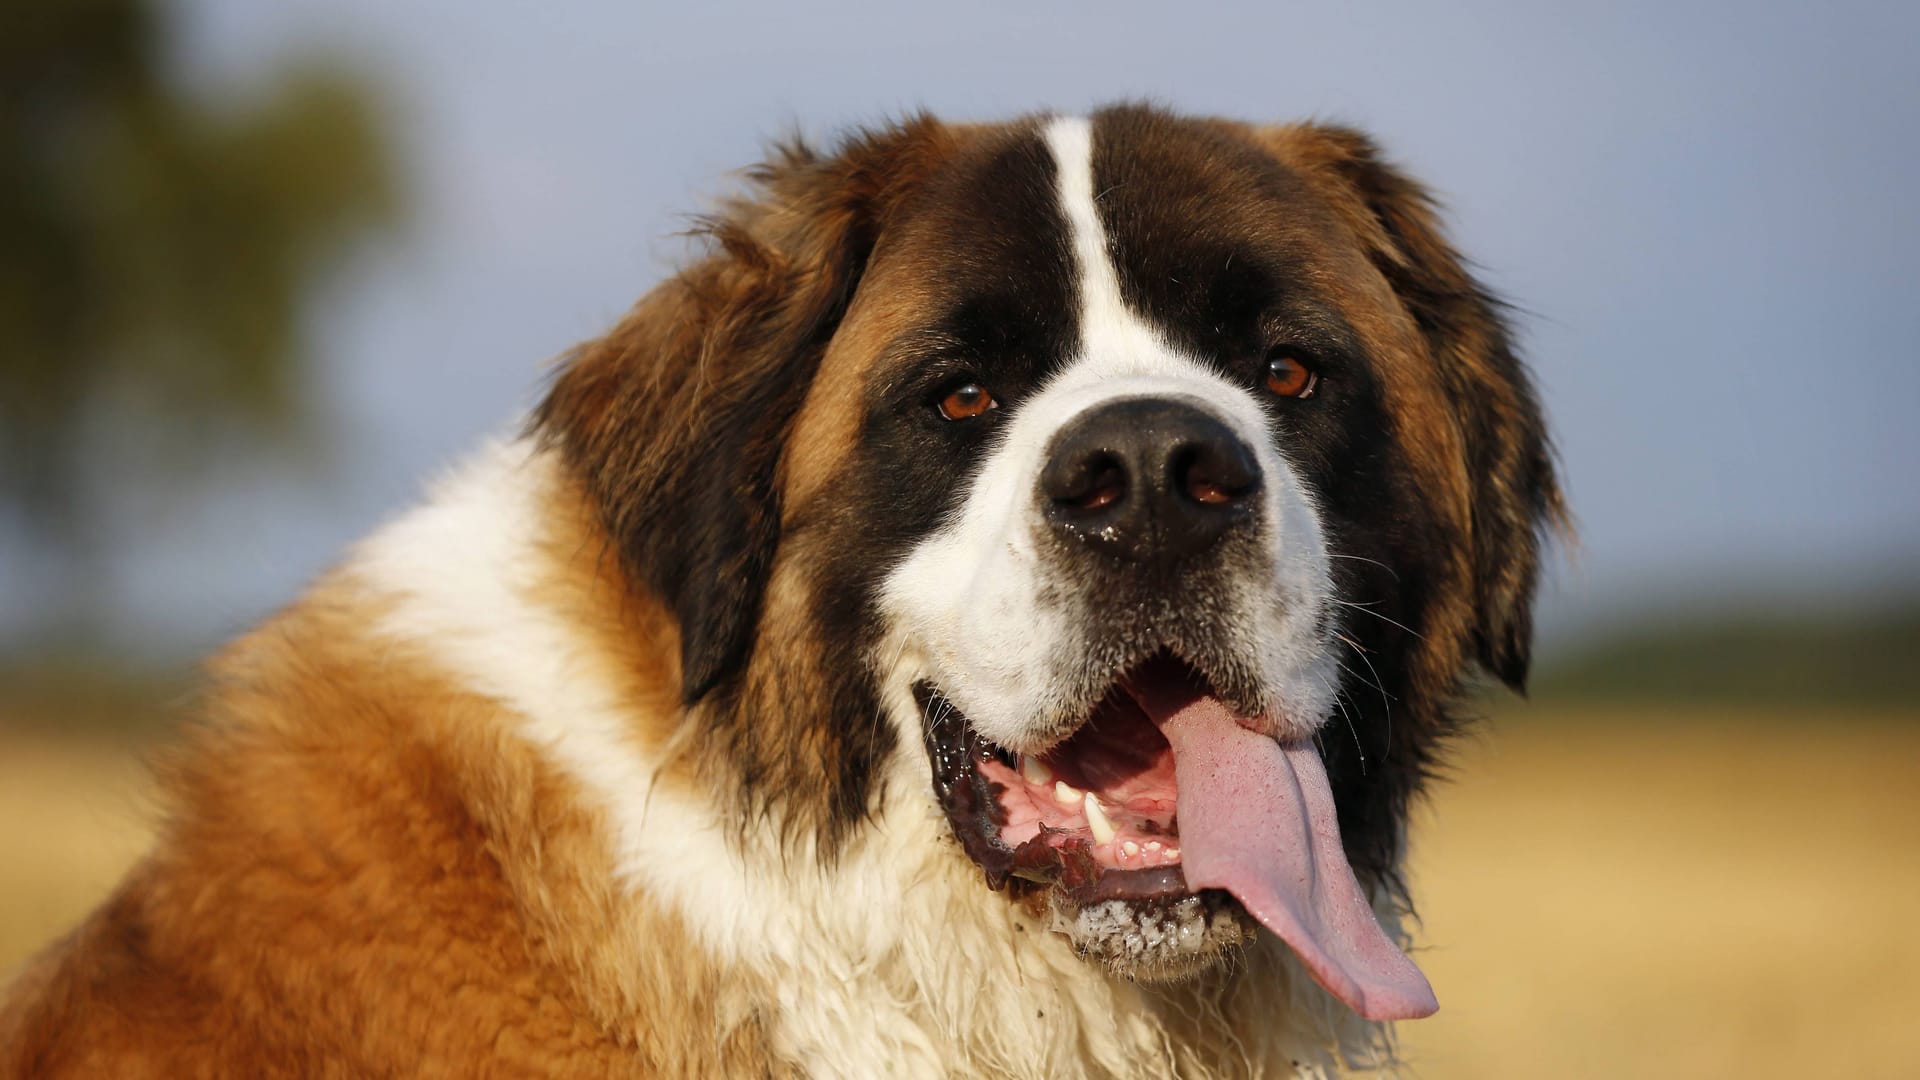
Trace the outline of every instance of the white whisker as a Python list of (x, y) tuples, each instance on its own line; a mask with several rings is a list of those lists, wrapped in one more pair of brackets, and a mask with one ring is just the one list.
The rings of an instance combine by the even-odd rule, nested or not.
[(1395, 570), (1389, 565), (1380, 561), (1364, 557), (1340, 554), (1332, 552), (1326, 552), (1328, 558), (1343, 559), (1368, 563), (1384, 570), (1398, 582), (1400, 577)]
[(1426, 640), (1424, 635), (1385, 615), (1372, 611), (1367, 604), (1333, 598), (1328, 598), (1334, 603), (1341, 606), (1358, 610), (1371, 615), (1421, 640)]
[[(1345, 635), (1336, 632), (1336, 637), (1351, 647), (1367, 666), (1374, 679), (1373, 686), (1381, 695), (1385, 714), (1386, 753), (1391, 754), (1392, 723), (1391, 716), (1391, 696), (1385, 689), (1377, 671), (1363, 648)], [(1351, 670), (1337, 660), (1336, 664), (1351, 674)]]
[(1320, 680), (1333, 696), (1334, 704), (1341, 714), (1355, 745), (1363, 778), (1366, 774), (1366, 754), (1349, 711), (1340, 693), (1321, 675)]

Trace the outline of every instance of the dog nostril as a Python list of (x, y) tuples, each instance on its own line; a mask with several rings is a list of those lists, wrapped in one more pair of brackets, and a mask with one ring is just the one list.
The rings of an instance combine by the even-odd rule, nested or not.
[(1223, 488), (1215, 484), (1190, 478), (1188, 492), (1197, 502), (1209, 505), (1221, 505), (1230, 501), (1234, 498)]
[(1177, 490), (1196, 503), (1207, 506), (1225, 506), (1240, 501), (1257, 486), (1254, 479), (1256, 474), (1243, 463), (1233, 460), (1236, 455), (1213, 452), (1202, 446), (1186, 446), (1177, 450), (1169, 463)]
[(1071, 483), (1055, 495), (1054, 502), (1063, 508), (1083, 512), (1099, 510), (1122, 500), (1127, 492), (1127, 478), (1125, 469), (1117, 459), (1109, 454), (1100, 454), (1089, 459), (1076, 471)]
[(1048, 448), (1038, 484), (1041, 508), (1054, 530), (1090, 548), (1129, 561), (1168, 564), (1201, 554), (1236, 526), (1248, 521), (1263, 477), (1253, 450), (1224, 422), (1194, 402), (1140, 397), (1119, 399), (1088, 410), (1065, 425)]

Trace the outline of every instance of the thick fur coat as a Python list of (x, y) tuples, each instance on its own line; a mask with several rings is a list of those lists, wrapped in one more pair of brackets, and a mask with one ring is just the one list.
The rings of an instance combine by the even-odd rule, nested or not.
[[(1401, 938), (1406, 813), (1460, 721), (1455, 702), (1476, 671), (1523, 685), (1540, 536), (1562, 513), (1538, 407), (1500, 316), (1437, 229), (1428, 199), (1355, 132), (1319, 126), (1257, 127), (1124, 107), (1093, 116), (958, 127), (923, 118), (851, 137), (833, 154), (784, 147), (711, 222), (712, 250), (643, 298), (618, 327), (570, 356), (529, 427), (478, 452), (286, 609), (214, 659), (198, 722), (163, 763), (168, 817), (154, 850), (80, 927), (32, 962), (0, 997), (0, 1076), (1310, 1076), (1391, 1060), (1391, 1035), (1320, 988), (1285, 943), (1263, 930), (1169, 981), (1110, 962), (1059, 878), (996, 876), (930, 782), (928, 729), (955, 707), (1012, 762), (1046, 749), (1029, 720), (1114, 678), (1075, 659), (1121, 638), (1078, 556), (1025, 545), (1019, 498), (1054, 429), (1120, 382), (1175, 386), (1218, 403), (1265, 473), (1240, 562), (1211, 573), (1207, 611), (1246, 611), (1247, 659), (1208, 670), (1220, 693), (1317, 734), (1346, 858), (1390, 935)], [(1282, 345), (1325, 380), (1312, 400), (1269, 400), (1251, 375)], [(991, 387), (996, 412), (969, 428), (933, 412), (974, 383)], [(1163, 625), (1215, 649), (1196, 607), (1141, 599)], [(1001, 687), (988, 661), (1022, 673)]]

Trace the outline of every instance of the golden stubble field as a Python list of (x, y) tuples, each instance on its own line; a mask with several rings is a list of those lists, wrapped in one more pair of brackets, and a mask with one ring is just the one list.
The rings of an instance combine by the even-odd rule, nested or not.
[[(1626, 710), (1577, 714), (1536, 709), (1508, 714), (1459, 753), (1455, 782), (1442, 789), (1417, 824), (1414, 874), (1424, 919), (1420, 957), (1444, 1004), (1438, 1017), (1402, 1027), (1407, 1073), (1432, 1080), (1474, 1078), (1920, 1076), (1920, 940), (1913, 934), (1920, 903), (1920, 716)], [(115, 743), (7, 733), (0, 725), (0, 972), (12, 966), (103, 896), (145, 843), (151, 797), (134, 749)]]

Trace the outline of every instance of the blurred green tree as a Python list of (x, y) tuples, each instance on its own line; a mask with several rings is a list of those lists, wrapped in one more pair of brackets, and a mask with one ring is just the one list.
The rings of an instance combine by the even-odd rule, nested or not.
[(138, 426), (142, 444), (177, 451), (285, 442), (302, 428), (303, 306), (367, 237), (397, 221), (398, 180), (372, 92), (350, 72), (324, 63), (293, 63), (243, 102), (207, 101), (188, 93), (169, 73), (165, 22), (170, 9), (154, 0), (0, 0), (0, 520), (13, 517), (71, 586), (75, 613), (84, 610), (97, 549), (89, 522), (100, 494), (89, 469), (110, 426)]

